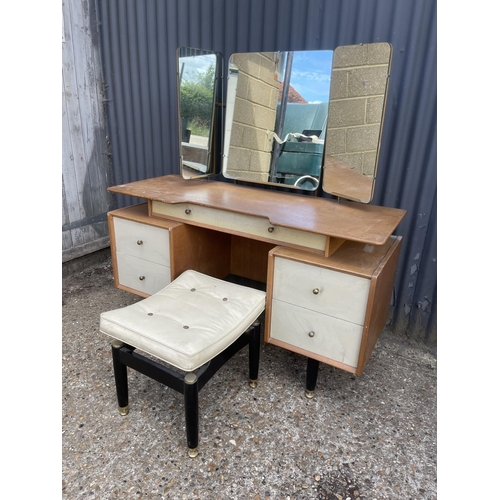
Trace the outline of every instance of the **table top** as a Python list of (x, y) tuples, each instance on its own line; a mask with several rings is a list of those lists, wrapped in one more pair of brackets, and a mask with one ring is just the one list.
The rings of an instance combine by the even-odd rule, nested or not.
[(359, 203), (284, 192), (204, 179), (198, 180), (185, 180), (179, 175), (167, 175), (110, 187), (110, 192), (171, 204), (180, 203), (189, 203), (244, 214), (267, 218), (272, 225), (287, 227), (347, 240), (377, 245), (383, 245), (395, 230), (407, 212), (401, 209)]

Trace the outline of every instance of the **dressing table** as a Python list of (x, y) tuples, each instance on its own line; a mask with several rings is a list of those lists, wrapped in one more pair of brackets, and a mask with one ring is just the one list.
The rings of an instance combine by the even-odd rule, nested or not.
[[(313, 134), (288, 134), (293, 143), (297, 137), (307, 143), (311, 140), (320, 146), (326, 160), (316, 174), (309, 163), (303, 173), (295, 170), (296, 158), (280, 167), (272, 164), (281, 142), (283, 126), (267, 136), (257, 151), (258, 142), (250, 143), (251, 132), (262, 126), (265, 107), (250, 89), (251, 83), (268, 85), (270, 98), (279, 101), (276, 80), (266, 75), (260, 82), (246, 73), (245, 57), (240, 55), (231, 59), (230, 70), (237, 66), (238, 80), (232, 89), (229, 81), (223, 161), (225, 176), (235, 182), (213, 181), (209, 174), (216, 173), (213, 149), (217, 76), (214, 80), (213, 108), (204, 157), (197, 156), (196, 163), (203, 163), (202, 170), (193, 170), (193, 159), (184, 157), (187, 147), (181, 142), (180, 174), (147, 179), (111, 187), (110, 192), (142, 199), (144, 203), (108, 212), (108, 217), (115, 286), (143, 297), (156, 293), (188, 268), (222, 279), (235, 275), (259, 283), (267, 292), (264, 341), (308, 357), (306, 395), (312, 397), (320, 361), (359, 376), (363, 371), (387, 319), (402, 238), (393, 235), (406, 212), (400, 209), (366, 204), (373, 194), (376, 164), (368, 176), (348, 163), (351, 156), (366, 166), (374, 150), (351, 155), (347, 147), (351, 128), (359, 135), (362, 125), (334, 123), (330, 112), (319, 135)], [(387, 53), (387, 44), (372, 44), (378, 47), (350, 47), (338, 57), (329, 70), (334, 81), (338, 71), (349, 67), (352, 81), (359, 70), (361, 51), (370, 63), (370, 71), (381, 67), (384, 75), (383, 98), (386, 91), (390, 58), (383, 65), (380, 61), (381, 53)], [(331, 191), (338, 199), (315, 196), (304, 192), (304, 177), (315, 177), (309, 188), (313, 191), (318, 185), (337, 186), (363, 176), (359, 185), (343, 198), (336, 191)], [(375, 146), (377, 159), (385, 101), (371, 92), (363, 105), (366, 111), (378, 103), (380, 108), (379, 121), (369, 120), (368, 127), (379, 130)], [(273, 53), (249, 54), (254, 64), (276, 73), (284, 58)], [(243, 144), (251, 167), (253, 158), (267, 158), (256, 184), (248, 185), (256, 170), (249, 169), (246, 177), (242, 158)], [(192, 62), (190, 58), (207, 54), (191, 50), (179, 56), (179, 68)], [(344, 92), (343, 105), (347, 102), (347, 87), (341, 91), (332, 85), (330, 92), (330, 110), (334, 108), (332, 101)], [(328, 137), (344, 137), (344, 146), (330, 145), (321, 138), (328, 132)], [(269, 175), (271, 189), (262, 189), (262, 174)], [(271, 122), (279, 124), (281, 111), (275, 107)], [(342, 165), (342, 182), (336, 183), (335, 169)], [(346, 53), (355, 52), (356, 63), (346, 63)], [(179, 99), (179, 123), (187, 126)], [(179, 73), (179, 94), (183, 93), (181, 74), (186, 74), (185, 66)], [(293, 189), (280, 190), (280, 182)], [(356, 96), (356, 107), (365, 98)], [(345, 148), (340, 152), (333, 151), (333, 146)], [(181, 130), (178, 137), (190, 136)], [(273, 170), (279, 174), (271, 178)]]

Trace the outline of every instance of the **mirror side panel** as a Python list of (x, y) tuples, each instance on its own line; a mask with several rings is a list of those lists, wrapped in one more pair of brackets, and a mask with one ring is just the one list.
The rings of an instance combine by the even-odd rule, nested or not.
[(177, 49), (178, 116), (179, 132), (180, 172), (183, 178), (188, 179), (205, 177), (216, 174), (217, 163), (214, 148), (216, 138), (217, 120), (216, 106), (220, 87), (221, 55), (212, 51), (184, 47)]
[(328, 123), (323, 176), (323, 190), (330, 194), (368, 204), (373, 198), (383, 126), (392, 55), (392, 47), (388, 42), (337, 47), (334, 53), (330, 99), (330, 109)]

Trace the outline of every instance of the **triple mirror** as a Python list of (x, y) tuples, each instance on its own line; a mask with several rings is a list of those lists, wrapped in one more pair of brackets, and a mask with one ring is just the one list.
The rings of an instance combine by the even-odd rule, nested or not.
[[(387, 43), (338, 46), (335, 50), (282, 52), (238, 53), (230, 57), (228, 66), (223, 155), (220, 163), (224, 178), (312, 191), (319, 189), (342, 198), (368, 203), (373, 196), (393, 48)], [(182, 117), (191, 116), (187, 129), (192, 132), (188, 142), (181, 140), (181, 162), (183, 177), (188, 178), (214, 173), (210, 141), (214, 127), (213, 121), (215, 100), (206, 93), (205, 103), (211, 107), (212, 120), (208, 125), (207, 149), (204, 163), (187, 157), (187, 144), (194, 144), (199, 140), (192, 124), (200, 119), (188, 111), (195, 99), (183, 91), (182, 78), (179, 78), (180, 95), (181, 136), (184, 140)], [(218, 67), (216, 53), (179, 57), (179, 65), (198, 66), (198, 57), (213, 57), (214, 70)], [(212, 84), (215, 93), (216, 77), (208, 76), (208, 72), (198, 78)], [(184, 49), (185, 55), (192, 49)], [(192, 162), (206, 165), (200, 167)]]

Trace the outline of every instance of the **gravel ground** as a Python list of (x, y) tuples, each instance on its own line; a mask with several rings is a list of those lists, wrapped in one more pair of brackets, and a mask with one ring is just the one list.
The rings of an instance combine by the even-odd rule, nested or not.
[(245, 349), (224, 366), (200, 393), (200, 453), (196, 459), (188, 458), (186, 450), (182, 395), (131, 370), (129, 374), (130, 413), (123, 418), (118, 412), (113, 378), (109, 340), (99, 332), (99, 313), (137, 302), (140, 298), (114, 288), (110, 257), (103, 258), (82, 268), (63, 269), (62, 346), (62, 498), (67, 499), (301, 499), (355, 500), (412, 499), (437, 499), (437, 364), (433, 349), (384, 331), (362, 376), (357, 377), (329, 366), (321, 364), (314, 399), (304, 397), (306, 359), (275, 346), (262, 344), (259, 383), (255, 390), (247, 385), (247, 354)]

